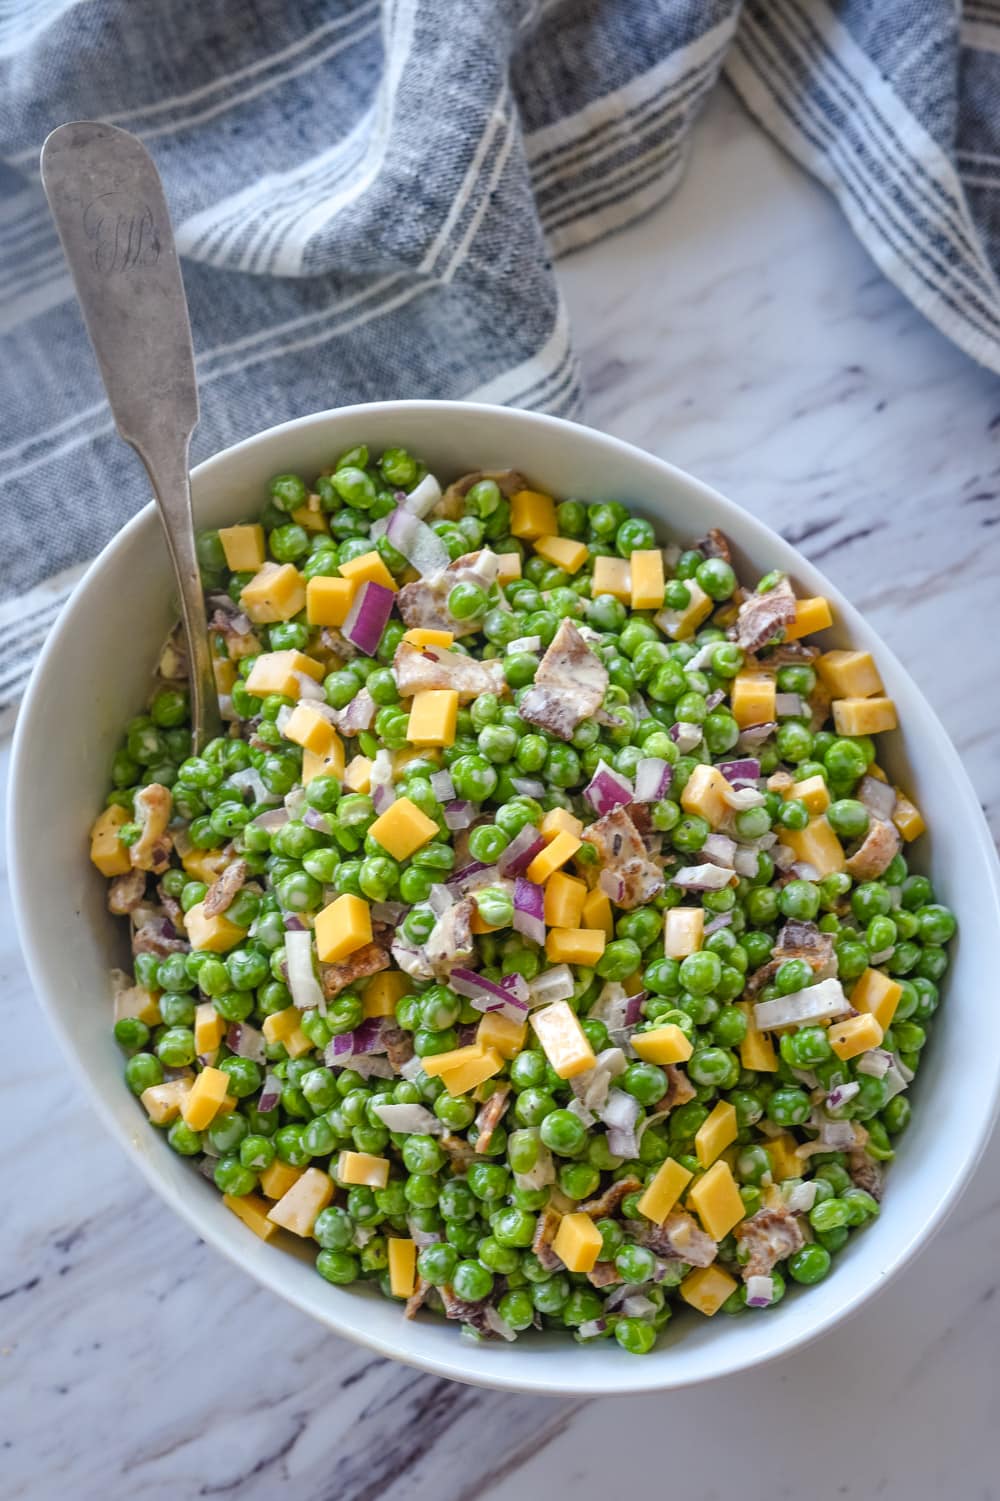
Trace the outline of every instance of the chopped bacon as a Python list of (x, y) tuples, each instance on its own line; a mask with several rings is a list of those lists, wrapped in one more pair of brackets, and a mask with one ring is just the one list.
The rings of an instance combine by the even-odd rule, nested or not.
[(642, 1182), (636, 1177), (629, 1175), (612, 1183), (598, 1196), (580, 1205), (581, 1212), (587, 1213), (594, 1219), (611, 1216), (617, 1211), (626, 1196), (643, 1188)]
[(434, 1285), (418, 1274), (413, 1292), (407, 1300), (404, 1309), (406, 1319), (413, 1319), (434, 1290)]
[(855, 1186), (863, 1189), (880, 1203), (884, 1189), (883, 1174), (880, 1164), (870, 1157), (863, 1147), (856, 1146), (848, 1153), (848, 1171)]
[(190, 943), (179, 935), (173, 924), (162, 911), (158, 915), (148, 917), (134, 928), (131, 944), (133, 955), (141, 953), (151, 953), (159, 957), (164, 957), (173, 952), (189, 952)]
[(475, 1159), (476, 1154), (473, 1148), (465, 1139), (451, 1132), (445, 1132), (439, 1139), (439, 1143), (448, 1156), (455, 1170), (463, 1173)]
[(533, 682), (524, 695), (518, 711), (522, 719), (540, 726), (559, 738), (569, 741), (580, 722), (593, 717), (601, 707), (609, 680), (607, 669), (590, 647), (573, 622), (565, 617), (540, 663)]
[(810, 730), (815, 734), (821, 730), (829, 717), (832, 700), (832, 693), (823, 681), (818, 679), (807, 701), (810, 713)]
[(877, 879), (885, 870), (901, 847), (901, 837), (892, 823), (873, 819), (864, 840), (859, 849), (846, 862), (845, 868), (855, 881), (862, 882)]
[(485, 591), (496, 580), (498, 561), (490, 549), (482, 549), (462, 556), (439, 572), (430, 574), (403, 587), (396, 598), (400, 614), (408, 627), (446, 630), (459, 637), (480, 630), (482, 615), (460, 620), (448, 609), (448, 597), (457, 583), (472, 582)]
[(386, 1053), (390, 1065), (397, 1074), (402, 1068), (414, 1055), (415, 1051), (411, 1034), (403, 1029), (396, 1026), (385, 1027), (382, 1036), (382, 1040), (385, 1045)]
[(807, 664), (815, 660), (820, 654), (820, 648), (799, 641), (779, 643), (769, 650), (765, 665), (772, 667)]
[(783, 1205), (761, 1208), (753, 1216), (737, 1225), (734, 1234), (738, 1242), (749, 1250), (749, 1257), (743, 1268), (743, 1277), (746, 1282), (753, 1276), (767, 1276), (778, 1262), (783, 1260), (805, 1245), (805, 1238), (797, 1217)]
[(539, 1213), (537, 1227), (531, 1248), (542, 1266), (547, 1270), (555, 1271), (564, 1269), (564, 1263), (553, 1250), (551, 1244), (559, 1228), (561, 1217), (553, 1208), (545, 1207)]
[(649, 856), (642, 838), (627, 811), (622, 808), (617, 808), (588, 827), (585, 832), (586, 839), (595, 845), (601, 858), (602, 871), (600, 881), (601, 886), (618, 906), (628, 911), (650, 901), (664, 886), (663, 871)]
[(371, 942), (356, 950), (344, 960), (320, 966), (322, 987), (325, 996), (330, 1000), (357, 980), (371, 976), (389, 967), (390, 957), (386, 949), (376, 942)]
[(444, 491), (440, 499), (433, 508), (431, 514), (438, 519), (458, 520), (464, 513), (464, 500), (469, 490), (482, 480), (491, 480), (496, 483), (505, 497), (509, 499), (519, 491), (528, 488), (528, 482), (519, 471), (511, 469), (496, 471), (475, 471), (465, 475), (450, 484)]
[(727, 564), (732, 564), (732, 554), (729, 539), (719, 528), (710, 528), (706, 536), (694, 544), (695, 549), (703, 553), (706, 558), (722, 558)]
[(787, 921), (778, 933), (772, 956), (781, 962), (794, 958), (804, 958), (814, 971), (820, 971), (829, 964), (834, 954), (834, 943), (831, 935), (820, 931), (814, 923), (792, 919)]
[(679, 1065), (669, 1064), (664, 1067), (668, 1078), (668, 1090), (656, 1105), (656, 1113), (666, 1113), (676, 1107), (687, 1103), (695, 1098), (696, 1091), (685, 1072)]
[(239, 892), (245, 884), (249, 873), (246, 860), (236, 859), (225, 868), (211, 885), (204, 899), (203, 909), (206, 916), (215, 916), (226, 912)]
[(673, 1210), (662, 1225), (652, 1225), (641, 1231), (638, 1237), (641, 1243), (659, 1255), (667, 1258), (680, 1260), (691, 1266), (700, 1267), (709, 1266), (717, 1257), (717, 1243), (699, 1227), (693, 1217), (684, 1211)]
[(749, 652), (756, 652), (767, 644), (781, 628), (794, 622), (796, 614), (796, 600), (788, 579), (782, 576), (773, 588), (766, 592), (749, 594), (739, 608), (736, 639), (740, 647)]
[(494, 1332), (488, 1320), (486, 1311), (488, 1306), (485, 1302), (471, 1302), (458, 1298), (449, 1286), (442, 1286), (438, 1290), (442, 1300), (446, 1318), (460, 1321), (469, 1325), (484, 1337), (491, 1337)]
[(184, 912), (179, 901), (168, 893), (164, 888), (163, 882), (159, 881), (157, 885), (157, 895), (169, 920), (179, 932), (185, 931)]
[(107, 900), (109, 911), (116, 915), (124, 915), (132, 912), (141, 904), (145, 896), (146, 872), (139, 869), (132, 869), (127, 873), (114, 877), (109, 884)]
[(475, 1121), (478, 1133), (475, 1149), (477, 1154), (487, 1153), (494, 1133), (509, 1104), (510, 1085), (500, 1085), (483, 1105), (477, 1115)]
[(508, 689), (501, 660), (479, 661), (460, 652), (434, 645), (418, 648), (411, 642), (402, 640), (396, 650), (392, 666), (398, 692), (404, 698), (426, 690), (451, 689), (457, 692), (460, 701), (469, 701), (488, 691), (502, 696)]
[(600, 1288), (619, 1283), (623, 1280), (618, 1272), (614, 1262), (598, 1260), (586, 1275), (592, 1286)]
[(134, 796), (135, 819), (140, 824), (142, 833), (129, 850), (131, 866), (160, 874), (167, 869), (172, 843), (170, 835), (166, 832), (172, 809), (172, 794), (168, 788), (154, 781), (139, 789)]
[(182, 625), (178, 623), (173, 629), (162, 647), (157, 668), (158, 676), (167, 681), (181, 681), (187, 679), (189, 675), (186, 641)]
[(463, 963), (472, 957), (474, 950), (471, 922), (475, 911), (475, 906), (471, 896), (455, 903), (437, 919), (424, 947), (427, 963), (438, 978), (447, 979), (455, 965)]
[(210, 628), (222, 634), (225, 640), (226, 650), (230, 659), (235, 660), (259, 653), (261, 649), (261, 642), (253, 630), (252, 623), (247, 616), (241, 614), (232, 616), (221, 610), (216, 610), (210, 622)]

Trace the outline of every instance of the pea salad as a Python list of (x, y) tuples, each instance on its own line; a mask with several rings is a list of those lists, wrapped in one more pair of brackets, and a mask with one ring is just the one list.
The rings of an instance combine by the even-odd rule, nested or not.
[(740, 582), (727, 538), (716, 529), (681, 550), (618, 502), (557, 501), (515, 471), (469, 473), (445, 487), (409, 452), (358, 445), (310, 483), (295, 473), (273, 478), (259, 518), (200, 535), (198, 543), (225, 734), (191, 756), (186, 658), (179, 631), (164, 645), (148, 710), (131, 721), (111, 766), (112, 791), (91, 832), (91, 858), (108, 881), (108, 907), (130, 925), (132, 972), (114, 971), (115, 1039), (125, 1056), (124, 1077), (154, 1127), (214, 1185), (250, 1235), (314, 1246), (316, 1272), (332, 1284), (374, 1283), (411, 1318), (424, 1306), (485, 1341), (552, 1327), (645, 1355), (674, 1315), (757, 1317), (780, 1302), (789, 1283), (820, 1283), (853, 1234), (880, 1213), (884, 1170), (910, 1117), (909, 1093), (935, 1014), (956, 921), (906, 855), (925, 827), (916, 806), (879, 766), (877, 738), (897, 724), (871, 654), (810, 642), (833, 621), (825, 598), (800, 598), (781, 571)]

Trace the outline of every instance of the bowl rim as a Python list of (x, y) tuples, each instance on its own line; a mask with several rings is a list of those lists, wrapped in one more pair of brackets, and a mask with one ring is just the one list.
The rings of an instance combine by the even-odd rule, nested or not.
[[(59, 655), (71, 633), (75, 602), (138, 533), (155, 519), (155, 504), (151, 499), (120, 529), (85, 570), (62, 609), (35, 664), (15, 723), (9, 776), (7, 849), (13, 913), (33, 991), (99, 1118), (155, 1192), (205, 1241), (256, 1281), (338, 1335), (388, 1358), (447, 1379), (498, 1390), (576, 1397), (635, 1394), (689, 1388), (755, 1368), (805, 1347), (856, 1313), (930, 1242), (963, 1192), (984, 1153), (1000, 1109), (1000, 1062), (994, 1071), (992, 1097), (964, 1146), (962, 1160), (925, 1221), (910, 1232), (882, 1270), (809, 1327), (774, 1339), (771, 1347), (757, 1353), (729, 1354), (723, 1338), (699, 1375), (684, 1375), (684, 1361), (633, 1361), (625, 1381), (587, 1380), (586, 1361), (579, 1361), (579, 1380), (549, 1379), (544, 1356), (535, 1357), (538, 1374), (509, 1374), (501, 1368), (473, 1370), (473, 1347), (456, 1336), (453, 1358), (399, 1350), (390, 1339), (341, 1323), (335, 1300), (321, 1313), (306, 1299), (254, 1265), (237, 1240), (231, 1243), (200, 1213), (197, 1197), (176, 1190), (161, 1174), (153, 1159), (134, 1145), (77, 1056), (46, 981), (41, 943), (34, 940), (32, 916), (23, 904), (20, 872), (30, 861), (30, 832), (20, 818), (18, 789), (31, 778), (30, 727), (48, 664)], [(963, 762), (929, 702), (895, 654), (834, 584), (766, 523), (695, 476), (624, 439), (553, 415), (487, 403), (413, 399), (370, 402), (313, 412), (260, 431), (224, 449), (195, 466), (191, 475), (202, 487), (235, 458), (273, 439), (348, 419), (361, 430), (368, 418), (404, 410), (433, 420), (483, 414), (517, 429), (527, 424), (552, 431), (574, 430), (581, 442), (596, 445), (608, 454), (657, 467), (667, 480), (710, 502), (722, 519), (756, 530), (762, 543), (793, 554), (820, 581), (849, 632), (859, 625), (877, 638), (880, 654), (919, 702), (927, 718), (921, 732), (933, 735), (935, 755), (948, 762), (954, 799), (984, 858), (997, 925), (1000, 929), (1000, 862), (984, 814)]]

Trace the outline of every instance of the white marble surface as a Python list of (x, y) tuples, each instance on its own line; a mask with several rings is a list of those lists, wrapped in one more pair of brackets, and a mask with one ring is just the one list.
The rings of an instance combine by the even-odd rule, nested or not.
[[(370, 1358), (265, 1294), (193, 1238), (137, 1178), (94, 1118), (34, 1007), (0, 885), (0, 1003), (5, 1054), (0, 1105), (4, 1226), (0, 1254), (0, 1486), (4, 1498), (153, 1501), (214, 1495), (306, 1501), (429, 1498), (439, 1501), (512, 1501), (570, 1492), (581, 1501), (607, 1497), (618, 1480), (660, 1495), (682, 1482), (685, 1501), (870, 1498), (899, 1501), (1000, 1496), (996, 1462), (1000, 1401), (995, 1359), (1000, 1329), (1000, 1142), (995, 1142), (949, 1226), (876, 1302), (825, 1341), (758, 1373), (680, 1394), (577, 1405), (476, 1392)], [(771, 148), (728, 97), (717, 98), (702, 125), (688, 178), (673, 202), (641, 225), (563, 266), (563, 278), (590, 388), (590, 420), (698, 473), (786, 532), (865, 610), (916, 676), (959, 746), (996, 830), (1000, 816), (1000, 706), (987, 664), (1000, 570), (1000, 385), (929, 330), (868, 263), (825, 196)]]

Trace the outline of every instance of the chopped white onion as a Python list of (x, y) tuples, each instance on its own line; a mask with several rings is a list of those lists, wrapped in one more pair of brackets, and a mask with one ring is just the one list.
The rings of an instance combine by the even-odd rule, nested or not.
[(302, 1010), (316, 1009), (324, 1003), (324, 995), (313, 966), (312, 933), (308, 929), (301, 931), (288, 931), (285, 935), (285, 949), (289, 986), (295, 1006)]
[(531, 1005), (535, 1006), (570, 999), (574, 993), (575, 983), (569, 965), (561, 964), (545, 971), (529, 983)]
[(809, 1021), (838, 1016), (849, 1012), (851, 1008), (838, 979), (830, 978), (814, 985), (767, 1001), (755, 1003), (754, 1014), (757, 1027), (762, 1030), (770, 1030)]
[(390, 1131), (435, 1135), (442, 1134), (445, 1128), (444, 1123), (422, 1104), (403, 1104), (379, 1103), (374, 1106), (374, 1111)]
[(769, 1306), (774, 1301), (774, 1282), (771, 1276), (756, 1275), (748, 1278), (746, 1282), (746, 1301), (748, 1307), (760, 1308)]

